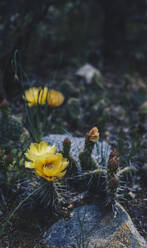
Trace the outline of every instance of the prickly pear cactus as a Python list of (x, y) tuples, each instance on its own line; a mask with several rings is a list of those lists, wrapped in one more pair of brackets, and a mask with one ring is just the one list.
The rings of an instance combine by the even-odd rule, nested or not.
[(12, 140), (17, 141), (19, 138), (22, 132), (23, 128), (21, 124), (18, 120), (13, 117), (10, 116), (8, 119), (3, 120), (3, 118), (0, 118), (0, 127), (1, 125), (0, 134), (0, 142), (1, 144), (5, 144), (9, 142), (9, 140)]

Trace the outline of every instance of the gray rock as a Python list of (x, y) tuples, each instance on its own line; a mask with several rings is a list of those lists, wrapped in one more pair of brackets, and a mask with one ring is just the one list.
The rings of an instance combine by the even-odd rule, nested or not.
[[(78, 166), (78, 170), (81, 171), (81, 168), (78, 156), (80, 151), (82, 151), (84, 147), (85, 140), (84, 138), (74, 137), (73, 137), (70, 135), (69, 134), (65, 135), (52, 134), (43, 138), (43, 139), (51, 145), (57, 144), (56, 145), (58, 151), (62, 150), (63, 147), (62, 146), (64, 139), (68, 137), (70, 139), (71, 143), (71, 151), (70, 149), (71, 154), (75, 159), (77, 162)], [(104, 161), (104, 165), (107, 166), (107, 163), (111, 149), (107, 142), (103, 141), (105, 142), (97, 142), (94, 148), (92, 153), (92, 157), (97, 161), (97, 166), (102, 160)]]
[[(134, 226), (128, 214), (120, 204), (116, 203), (114, 213), (110, 212), (104, 213), (104, 212), (99, 205), (87, 205), (78, 207), (72, 211), (72, 218), (67, 221), (66, 222), (63, 218), (51, 226), (44, 234), (41, 243), (48, 245), (47, 247), (61, 247), (68, 248), (72, 247), (87, 248), (121, 248), (125, 247), (130, 248), (147, 248), (147, 242), (143, 239)], [(41, 246), (34, 246), (37, 248)]]
[(99, 78), (100, 78), (102, 77), (100, 71), (96, 69), (96, 68), (89, 64), (86, 64), (80, 68), (76, 73), (76, 75), (85, 79), (88, 85), (89, 84), (91, 83), (93, 78), (95, 75)]

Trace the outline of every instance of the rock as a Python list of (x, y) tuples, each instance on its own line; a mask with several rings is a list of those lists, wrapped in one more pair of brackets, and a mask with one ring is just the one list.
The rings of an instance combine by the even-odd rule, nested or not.
[[(115, 206), (114, 214), (110, 211), (103, 211), (103, 208), (99, 205), (94, 204), (82, 206), (75, 208), (72, 212), (72, 218), (67, 221), (61, 219), (50, 227), (44, 234), (41, 243), (48, 245), (48, 247), (63, 248), (75, 247), (100, 248), (121, 248), (125, 247), (130, 248), (147, 248), (147, 242), (143, 239), (134, 226), (131, 219), (127, 213), (122, 206), (117, 202)], [(40, 247), (38, 243), (35, 247), (36, 248)]]
[(96, 78), (101, 78), (102, 76), (99, 70), (94, 67), (93, 66), (89, 64), (86, 64), (80, 68), (76, 73), (76, 77), (77, 76), (84, 78), (86, 80), (87, 84), (91, 84), (92, 82), (93, 77), (96, 76), (98, 77)]
[[(81, 169), (80, 162), (78, 156), (81, 150), (82, 151), (83, 151), (85, 142), (85, 138), (73, 137), (69, 134), (66, 135), (52, 134), (51, 135), (44, 137), (44, 140), (50, 144), (51, 145), (52, 145), (56, 144), (57, 148), (58, 151), (62, 150), (62, 146), (64, 139), (68, 137), (70, 139), (71, 143), (71, 147), (70, 152), (71, 154), (77, 162), (78, 164), (78, 168), (79, 172)], [(98, 165), (102, 159), (103, 160), (106, 165), (107, 163), (111, 149), (107, 142), (103, 141), (104, 142), (100, 142), (98, 141), (95, 146), (92, 152), (92, 154), (93, 158), (98, 162)]]

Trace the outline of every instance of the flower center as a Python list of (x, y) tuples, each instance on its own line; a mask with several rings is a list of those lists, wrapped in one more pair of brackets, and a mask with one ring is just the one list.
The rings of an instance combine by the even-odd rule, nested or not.
[(47, 163), (43, 166), (48, 168), (51, 167), (52, 167), (52, 163), (50, 162), (51, 163)]

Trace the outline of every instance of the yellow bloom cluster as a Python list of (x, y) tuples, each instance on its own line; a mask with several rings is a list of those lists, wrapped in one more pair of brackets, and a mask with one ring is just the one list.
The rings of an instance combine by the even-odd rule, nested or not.
[(36, 86), (25, 91), (25, 93), (23, 97), (28, 103), (28, 106), (31, 107), (35, 105), (43, 105), (47, 102), (50, 107), (56, 107), (60, 106), (63, 102), (64, 101), (64, 97), (62, 93), (58, 91), (52, 89), (50, 90), (46, 87), (42, 89), (41, 87), (36, 88)]
[(42, 141), (42, 142), (38, 144), (36, 143), (32, 143), (30, 146), (30, 147), (25, 154), (26, 158), (30, 161), (25, 161), (25, 167), (28, 168), (34, 169), (37, 175), (42, 177), (49, 181), (53, 181), (56, 179), (62, 178), (65, 175), (66, 171), (67, 170), (65, 170), (69, 163), (67, 159), (63, 157), (61, 153), (56, 153), (56, 147), (55, 145), (51, 146), (47, 143), (44, 141)]

